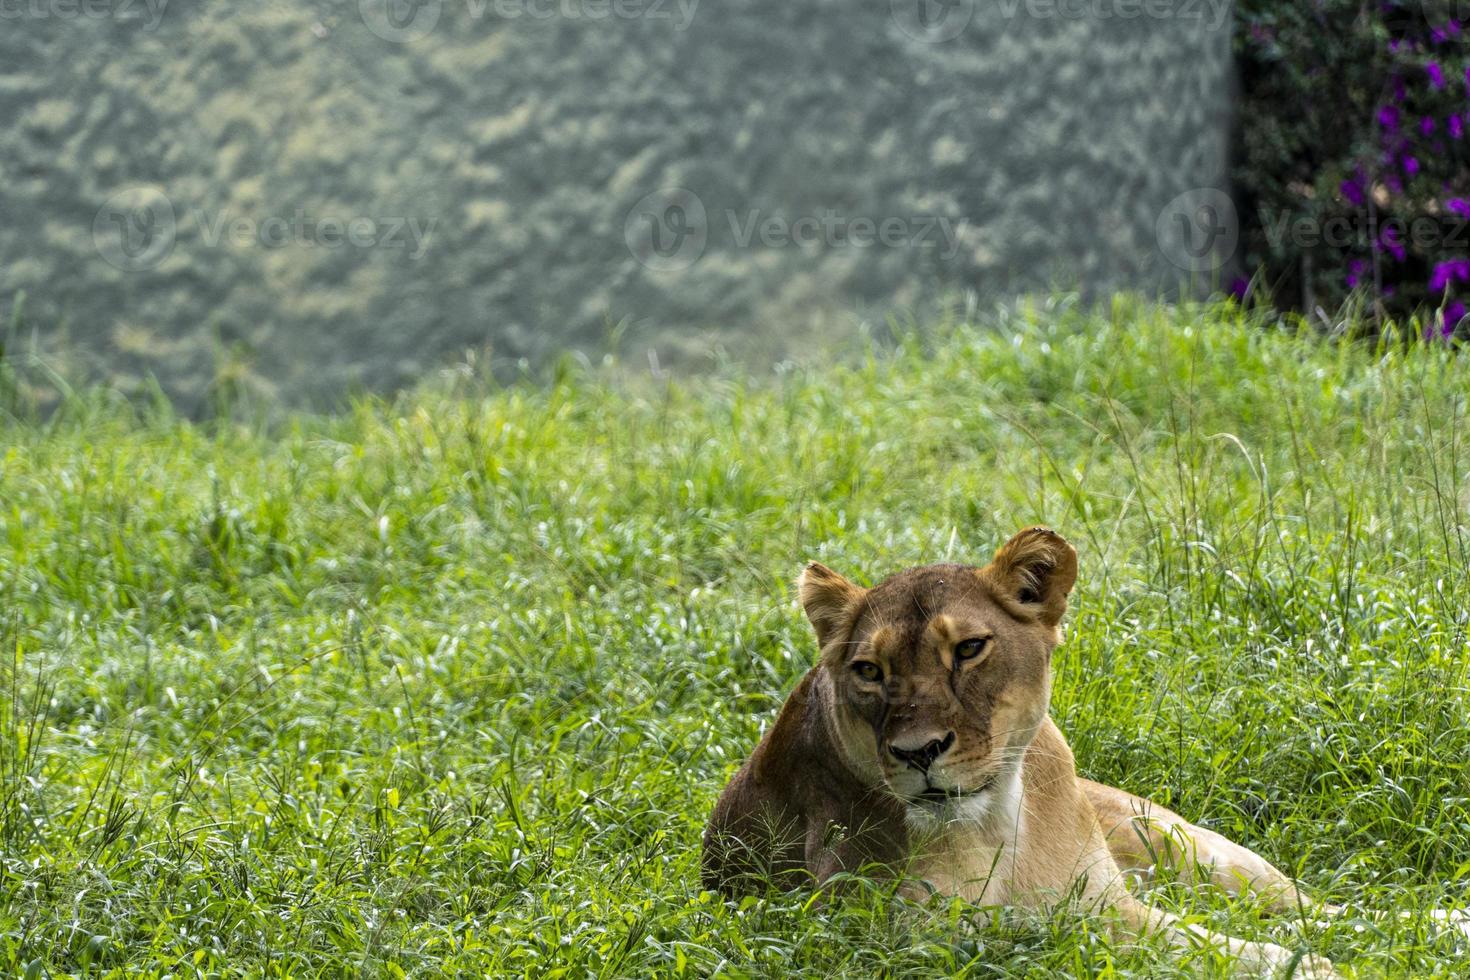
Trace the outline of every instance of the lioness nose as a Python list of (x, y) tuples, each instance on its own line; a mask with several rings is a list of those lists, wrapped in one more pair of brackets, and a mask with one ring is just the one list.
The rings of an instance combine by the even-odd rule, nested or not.
[(890, 744), (889, 750), (892, 755), (910, 767), (926, 772), (935, 760), (952, 746), (955, 740), (954, 732), (949, 732), (942, 738), (936, 738), (917, 748), (903, 748)]

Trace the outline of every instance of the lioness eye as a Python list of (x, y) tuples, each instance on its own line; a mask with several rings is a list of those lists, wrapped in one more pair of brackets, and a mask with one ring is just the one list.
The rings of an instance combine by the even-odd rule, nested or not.
[(852, 666), (853, 671), (862, 679), (871, 682), (876, 682), (882, 679), (882, 670), (875, 663), (864, 661), (854, 662)]
[(968, 660), (977, 657), (984, 649), (989, 640), (980, 638), (973, 638), (959, 642), (954, 649), (954, 655), (959, 660)]

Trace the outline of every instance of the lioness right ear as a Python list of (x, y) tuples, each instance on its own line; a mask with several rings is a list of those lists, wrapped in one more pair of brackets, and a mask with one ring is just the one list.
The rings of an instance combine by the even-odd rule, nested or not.
[(817, 562), (811, 562), (806, 566), (798, 580), (798, 592), (800, 601), (808, 618), (814, 627), (820, 647), (825, 647), (847, 623), (865, 591), (833, 570)]
[(1066, 610), (1066, 600), (1076, 579), (1078, 569), (1076, 552), (1067, 541), (1048, 527), (1032, 527), (1018, 533), (999, 549), (987, 570), (995, 587), (1005, 600), (1033, 613), (1043, 622), (1053, 626), (1060, 622)]

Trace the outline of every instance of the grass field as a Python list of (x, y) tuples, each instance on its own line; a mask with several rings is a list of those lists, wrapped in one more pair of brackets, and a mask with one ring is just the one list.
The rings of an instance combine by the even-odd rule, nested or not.
[(1233, 932), (1313, 947), (1354, 976), (1463, 976), (1468, 951), (1426, 925), (1424, 910), (1470, 899), (1470, 730), (1467, 726), (1470, 458), (1465, 425), (1470, 364), (1448, 349), (1307, 340), (1224, 307), (1165, 308), (1119, 301), (1110, 313), (1019, 307), (982, 328), (936, 327), (849, 362), (745, 377), (728, 367), (676, 383), (612, 366), (565, 370), (552, 384), (497, 387), (467, 372), (390, 403), (365, 403), (335, 418), (195, 425), (83, 393), (47, 422), (0, 422), (0, 971), (34, 977), (65, 975), (924, 976), (1191, 975), (1224, 969), (1205, 954), (1180, 959), (1152, 943), (1125, 945), (1077, 915), (977, 914), (955, 902), (922, 909), (874, 894), (822, 909), (800, 892), (728, 905), (699, 890), (698, 842), (711, 802), (815, 655), (789, 581), (813, 557), (868, 583), (911, 563), (984, 559), (1016, 528), (1045, 521), (1076, 544), (1083, 569), (1055, 669), (1054, 713), (1087, 775), (1148, 795), (1253, 847), (1327, 898), (1391, 914), (1292, 935), (1243, 904), (1162, 887), (1155, 899)]

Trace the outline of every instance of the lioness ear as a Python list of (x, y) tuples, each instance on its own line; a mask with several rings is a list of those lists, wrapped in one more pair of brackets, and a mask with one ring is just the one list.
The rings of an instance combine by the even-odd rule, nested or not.
[(986, 570), (994, 586), (1005, 599), (1035, 613), (1042, 622), (1052, 626), (1059, 623), (1066, 610), (1066, 599), (1077, 577), (1077, 560), (1075, 551), (1069, 543), (1059, 535), (1046, 527), (1032, 527), (1018, 533), (997, 551), (991, 564)]
[(804, 569), (797, 583), (800, 602), (817, 635), (819, 647), (825, 647), (845, 624), (855, 610), (864, 590), (829, 568), (817, 562), (811, 562)]

